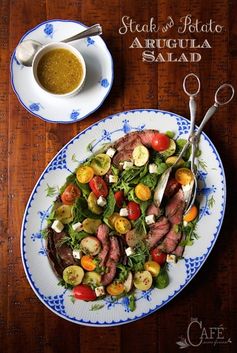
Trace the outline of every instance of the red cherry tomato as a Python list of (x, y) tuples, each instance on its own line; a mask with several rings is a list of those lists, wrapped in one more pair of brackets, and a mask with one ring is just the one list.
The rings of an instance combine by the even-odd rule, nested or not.
[(169, 148), (170, 142), (170, 138), (166, 135), (162, 133), (157, 133), (159, 132), (155, 133), (152, 139), (152, 148), (158, 152), (163, 151)]
[(151, 250), (151, 252), (152, 260), (156, 262), (160, 265), (163, 266), (166, 261), (167, 254), (163, 253), (158, 247)]
[(97, 198), (101, 197), (99, 196), (107, 197), (108, 193), (108, 189), (107, 185), (103, 179), (99, 176), (95, 176), (90, 180), (89, 185), (92, 191), (93, 191)]
[(74, 184), (69, 184), (64, 191), (61, 196), (62, 203), (66, 205), (71, 205), (75, 202), (76, 198), (80, 197), (81, 196), (81, 192), (79, 188)]
[(139, 204), (133, 201), (129, 201), (127, 206), (128, 212), (128, 218), (131, 220), (135, 220), (139, 218), (141, 214), (141, 212)]
[(86, 301), (92, 301), (96, 299), (97, 298), (95, 292), (92, 288), (87, 285), (83, 284), (82, 284), (75, 286), (73, 289), (73, 296), (77, 299), (83, 300)]
[(123, 202), (125, 201), (124, 197), (124, 193), (122, 189), (121, 191), (119, 191), (115, 192), (114, 196), (116, 201), (116, 205), (120, 208), (122, 208)]

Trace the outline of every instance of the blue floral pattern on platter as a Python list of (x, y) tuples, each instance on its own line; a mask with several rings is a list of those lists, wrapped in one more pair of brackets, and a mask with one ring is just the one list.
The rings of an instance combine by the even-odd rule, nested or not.
[[(137, 308), (134, 312), (130, 312), (128, 298), (123, 298), (115, 301), (108, 297), (98, 302), (101, 307), (95, 312), (91, 309), (92, 303), (81, 303), (77, 301), (73, 304), (70, 300), (70, 292), (57, 285), (57, 281), (48, 264), (45, 242), (41, 234), (42, 230), (45, 226), (47, 215), (49, 214), (52, 198), (46, 196), (46, 190), (50, 185), (55, 186), (55, 181), (59, 181), (58, 188), (63, 184), (66, 177), (75, 168), (72, 156), (76, 154), (77, 160), (83, 160), (90, 155), (86, 145), (91, 144), (91, 150), (95, 151), (101, 147), (104, 143), (111, 142), (129, 132), (152, 128), (156, 128), (162, 131), (172, 130), (176, 132), (176, 136), (184, 135), (189, 126), (189, 121), (175, 114), (158, 110), (134, 110), (110, 116), (91, 126), (70, 141), (55, 157), (48, 165), (37, 183), (27, 204), (22, 227), (22, 257), (27, 277), (33, 289), (41, 301), (56, 314), (72, 322), (92, 326), (110, 326), (124, 324), (144, 317), (159, 309), (171, 300), (192, 280), (207, 258), (218, 236), (224, 216), (226, 192), (224, 170), (219, 156), (214, 146), (204, 133), (201, 137), (201, 146), (205, 151), (198, 164), (198, 196), (201, 207), (200, 218), (197, 231), (199, 236), (192, 247), (186, 247), (183, 259), (169, 268), (171, 281), (170, 286), (163, 290), (153, 289), (147, 292), (141, 292), (137, 291), (135, 295)], [(43, 277), (35, 267), (31, 256), (38, 257), (38, 267), (46, 266), (47, 270)], [(48, 293), (47, 277), (51, 284), (55, 282), (54, 290)], [(38, 198), (45, 205), (44, 210), (38, 207)], [(56, 187), (50, 187), (53, 195)], [(212, 211), (215, 204), (215, 212)], [(81, 311), (85, 314), (80, 316)], [(201, 237), (204, 231), (205, 236)]]
[[(23, 70), (24, 67), (16, 60), (15, 50), (12, 55), (10, 65), (11, 81), (12, 87), (19, 101), (27, 111), (37, 117), (49, 122), (60, 123), (73, 123), (81, 120), (94, 112), (101, 106), (111, 90), (113, 82), (113, 61), (110, 53), (103, 40), (100, 36), (92, 37), (72, 44), (85, 56), (87, 68), (89, 69), (91, 64), (97, 61), (98, 65), (93, 65), (93, 75), (87, 74), (84, 86), (80, 93), (74, 96), (69, 99), (61, 98), (45, 93), (38, 87), (34, 81), (30, 70)], [(65, 20), (50, 20), (42, 23), (30, 30), (22, 37), (20, 41), (32, 39), (44, 44), (54, 41), (60, 41), (65, 38), (65, 32), (70, 36), (84, 30), (86, 26), (77, 21)]]

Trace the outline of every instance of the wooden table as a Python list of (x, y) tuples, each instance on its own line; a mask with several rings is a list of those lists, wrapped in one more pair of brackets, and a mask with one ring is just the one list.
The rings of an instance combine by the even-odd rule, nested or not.
[[(215, 90), (221, 82), (232, 82), (237, 89), (237, 1), (220, 0), (210, 1), (168, 0), (146, 1), (104, 0), (70, 1), (44, 0), (40, 1), (20, 0), (0, 0), (0, 7), (0, 149), (0, 251), (0, 352), (5, 353), (18, 352), (41, 353), (79, 352), (84, 353), (102, 352), (145, 353), (180, 351), (176, 342), (185, 337), (192, 318), (198, 318), (210, 337), (210, 327), (218, 327), (222, 324), (225, 329), (223, 334), (225, 339), (231, 338), (232, 343), (212, 345), (204, 342), (198, 347), (190, 346), (183, 351), (194, 352), (235, 352), (237, 331), (237, 265), (236, 217), (237, 133), (237, 109), (236, 99), (229, 105), (222, 108), (204, 129), (216, 146), (222, 159), (226, 172), (228, 195), (225, 219), (217, 242), (208, 260), (192, 282), (184, 289), (180, 295), (159, 311), (141, 320), (120, 327), (104, 328), (91, 328), (73, 324), (53, 314), (35, 296), (25, 276), (20, 256), (20, 230), (24, 210), (31, 191), (44, 168), (59, 149), (76, 134), (96, 121), (116, 112), (134, 108), (157, 108), (175, 112), (183, 116), (188, 115), (187, 100), (182, 91), (182, 78), (192, 70), (200, 76), (203, 88), (198, 99), (198, 114), (199, 120), (212, 103)], [(78, 20), (88, 25), (101, 22), (104, 32), (103, 37), (111, 51), (114, 61), (115, 78), (112, 90), (102, 107), (86, 119), (71, 125), (49, 124), (31, 115), (20, 105), (9, 83), (9, 60), (13, 50), (24, 33), (41, 22), (53, 18)], [(207, 38), (213, 48), (196, 50), (184, 48), (185, 53), (196, 51), (202, 53), (202, 61), (195, 63), (153, 63), (143, 62), (141, 56), (144, 49), (134, 49), (128, 48), (136, 36), (140, 39), (159, 37), (156, 33), (128, 33), (120, 36), (121, 18), (126, 14), (141, 24), (154, 17), (156, 23), (165, 24), (171, 15), (176, 25), (168, 31), (167, 38), (196, 38), (199, 43)], [(189, 33), (177, 36), (177, 24), (180, 18), (189, 14), (205, 23), (211, 18), (225, 28), (221, 33)], [(196, 326), (191, 338), (193, 345), (199, 343), (200, 329)], [(160, 33), (161, 38), (167, 37), (165, 33)]]

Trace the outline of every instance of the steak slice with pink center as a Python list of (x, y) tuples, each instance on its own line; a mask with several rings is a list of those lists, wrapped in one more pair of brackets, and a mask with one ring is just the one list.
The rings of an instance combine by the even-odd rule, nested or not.
[(167, 218), (163, 216), (155, 223), (150, 227), (150, 230), (147, 236), (146, 240), (148, 248), (152, 248), (153, 247), (166, 235), (170, 228), (170, 224)]
[(185, 206), (184, 194), (181, 188), (179, 191), (171, 198), (167, 204), (165, 209), (166, 215), (171, 223), (173, 224), (177, 224), (181, 223), (183, 219), (183, 215)]

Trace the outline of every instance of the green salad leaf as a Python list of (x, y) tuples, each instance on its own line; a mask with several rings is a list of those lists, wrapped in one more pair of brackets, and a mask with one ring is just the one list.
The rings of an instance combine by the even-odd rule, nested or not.
[(106, 207), (104, 211), (103, 217), (108, 219), (114, 212), (115, 207), (116, 203), (115, 196), (114, 198), (114, 194), (111, 188), (109, 190), (109, 194), (108, 194)]
[(169, 278), (168, 274), (167, 267), (165, 264), (163, 267), (161, 267), (160, 271), (157, 277), (156, 276), (155, 287), (157, 288), (162, 289), (168, 286), (169, 284)]
[(88, 204), (85, 198), (81, 197), (76, 200), (76, 201), (73, 208), (74, 216), (74, 223), (78, 222), (82, 222), (85, 218), (100, 219), (101, 217), (101, 215), (99, 215), (95, 214), (88, 209)]

